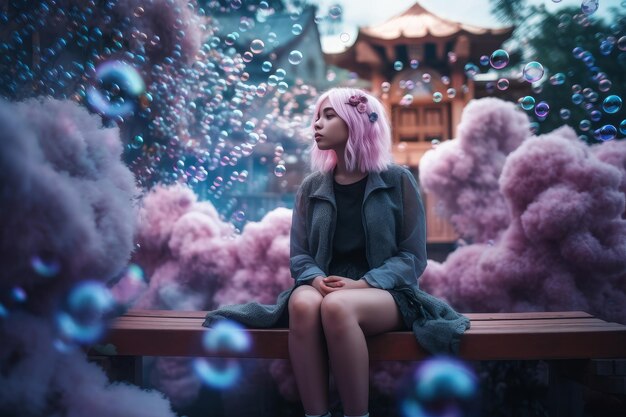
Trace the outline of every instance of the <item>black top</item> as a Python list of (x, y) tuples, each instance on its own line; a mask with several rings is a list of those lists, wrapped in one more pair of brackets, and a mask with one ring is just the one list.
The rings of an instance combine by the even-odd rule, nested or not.
[(337, 275), (359, 280), (370, 269), (366, 258), (365, 245), (366, 247), (365, 234), (362, 218), (362, 204), (367, 180), (367, 176), (355, 183), (344, 185), (334, 182), (334, 190), (337, 209), (337, 218), (333, 241), (333, 250), (329, 270), (329, 275)]

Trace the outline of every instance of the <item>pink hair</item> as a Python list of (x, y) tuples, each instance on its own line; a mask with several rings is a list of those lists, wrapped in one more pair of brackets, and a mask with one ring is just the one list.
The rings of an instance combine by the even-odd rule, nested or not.
[[(372, 172), (384, 171), (393, 160), (391, 149), (391, 133), (390, 124), (385, 109), (379, 100), (363, 90), (351, 88), (333, 88), (320, 95), (315, 106), (313, 126), (320, 111), (321, 103), (327, 98), (337, 114), (348, 126), (349, 135), (345, 151), (345, 161), (347, 169), (351, 171)], [(331, 150), (320, 150), (314, 142), (311, 149), (311, 168), (316, 171), (330, 171), (334, 169), (337, 161), (335, 151)], [(358, 112), (356, 108), (348, 104), (349, 97), (361, 95), (367, 98), (367, 110), (363, 113)], [(379, 118), (374, 122), (370, 122), (370, 115), (374, 111)]]

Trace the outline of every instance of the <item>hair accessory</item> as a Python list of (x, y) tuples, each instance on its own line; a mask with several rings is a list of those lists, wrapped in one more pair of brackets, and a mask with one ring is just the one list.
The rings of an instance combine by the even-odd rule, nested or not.
[[(356, 94), (358, 95), (353, 95), (349, 97), (347, 104), (356, 108), (359, 113), (367, 113), (367, 104), (368, 100), (367, 97), (360, 94)], [(368, 116), (371, 123), (377, 122), (378, 118), (378, 114), (375, 112), (371, 112)]]

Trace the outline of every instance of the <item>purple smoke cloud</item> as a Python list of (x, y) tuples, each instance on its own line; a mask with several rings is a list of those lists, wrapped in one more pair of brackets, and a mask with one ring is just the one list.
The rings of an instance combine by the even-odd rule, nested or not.
[[(500, 194), (510, 215), (510, 222), (496, 240), (487, 244), (479, 243), (461, 247), (451, 254), (442, 265), (431, 260), (421, 282), (426, 290), (449, 301), (461, 311), (538, 311), (583, 310), (608, 320), (626, 323), (626, 220), (622, 217), (625, 207), (624, 195), (626, 142), (603, 144), (590, 148), (579, 140), (571, 128), (563, 127), (545, 135), (527, 139), (505, 159), (499, 180)], [(512, 107), (507, 108), (496, 99), (483, 100), (482, 112), (489, 113), (517, 112)], [(438, 150), (430, 151), (431, 166), (440, 166)], [(476, 123), (476, 129), (481, 130), (482, 126)]]
[[(0, 318), (0, 366), (3, 370), (0, 376), (0, 415), (135, 416), (174, 416), (167, 401), (159, 393), (148, 393), (135, 386), (109, 384), (105, 374), (97, 365), (88, 363), (84, 353), (56, 328), (54, 318), (68, 291), (80, 283), (88, 281), (105, 282), (119, 274), (130, 257), (136, 215), (133, 203), (137, 193), (133, 176), (120, 159), (122, 149), (118, 129), (102, 129), (100, 119), (73, 102), (43, 99), (16, 103), (0, 102), (0, 183), (1, 207), (0, 290), (1, 302), (7, 306), (6, 315)], [(7, 295), (22, 293), (18, 300)]]
[(491, 98), (471, 101), (464, 110), (458, 129), (458, 138), (437, 145), (437, 152), (427, 152), (420, 161), (420, 182), (427, 193), (436, 196), (439, 215), (450, 220), (456, 230), (463, 238), (476, 242), (485, 242), (496, 238), (509, 224), (509, 216), (507, 207), (498, 187), (498, 181), (507, 155), (517, 148), (530, 133), (528, 117), (520, 111), (516, 111), (513, 103)]

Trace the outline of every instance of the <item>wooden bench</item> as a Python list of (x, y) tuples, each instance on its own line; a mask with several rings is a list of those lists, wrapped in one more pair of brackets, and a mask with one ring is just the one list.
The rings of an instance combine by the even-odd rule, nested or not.
[[(569, 397), (572, 393), (564, 378), (584, 383), (588, 386), (597, 383), (598, 369), (613, 366), (620, 368), (623, 376), (624, 360), (614, 365), (608, 359), (626, 358), (626, 326), (601, 320), (585, 312), (571, 311), (567, 312), (488, 313), (468, 313), (472, 327), (463, 335), (460, 347), (459, 358), (470, 361), (501, 360), (548, 360), (551, 368), (550, 387), (557, 393), (550, 396)], [(114, 321), (108, 333), (98, 346), (92, 347), (90, 354), (107, 356), (116, 361), (116, 368), (125, 370), (127, 379), (141, 381), (141, 356), (176, 356), (199, 357), (206, 356), (275, 359), (288, 359), (288, 329), (245, 329), (251, 338), (252, 348), (245, 352), (206, 352), (202, 345), (202, 337), (208, 329), (201, 326), (206, 312), (151, 310), (136, 310), (128, 312)], [(367, 338), (371, 361), (416, 361), (427, 358), (429, 354), (417, 344), (413, 334), (408, 331), (395, 331)], [(575, 408), (582, 398), (565, 401), (567, 408), (552, 415), (580, 415)], [(623, 381), (621, 391), (617, 387), (617, 394), (626, 394)], [(626, 377), (620, 376), (624, 382)]]

